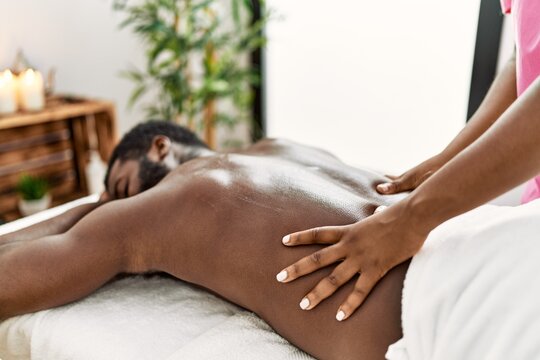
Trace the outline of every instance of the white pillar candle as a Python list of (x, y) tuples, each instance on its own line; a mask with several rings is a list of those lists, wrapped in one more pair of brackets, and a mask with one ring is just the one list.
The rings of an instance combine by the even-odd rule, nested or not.
[(37, 111), (43, 109), (45, 103), (44, 94), (44, 87), (42, 75), (37, 71), (30, 69), (28, 69), (19, 75), (19, 79), (18, 83), (21, 106), (25, 111)]
[(17, 98), (16, 87), (17, 89), (16, 79), (13, 75), (10, 70), (6, 70), (0, 73), (0, 114), (5, 114), (14, 113), (17, 109)]

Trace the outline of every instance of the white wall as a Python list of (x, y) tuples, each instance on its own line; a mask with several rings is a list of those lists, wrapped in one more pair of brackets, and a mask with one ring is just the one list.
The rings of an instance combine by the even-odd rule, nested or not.
[(113, 100), (117, 106), (120, 132), (124, 132), (144, 116), (135, 110), (131, 112), (126, 112), (126, 104), (131, 88), (131, 82), (119, 77), (119, 72), (132, 64), (139, 65), (144, 64), (143, 55), (137, 41), (128, 30), (117, 30), (121, 15), (112, 11), (110, 0), (0, 0), (0, 69), (11, 66), (18, 49), (22, 49), (31, 63), (45, 73), (52, 67), (57, 68), (57, 91), (64, 93), (71, 93)]
[(269, 0), (269, 4), (283, 17), (269, 26), (268, 33), (270, 39), (266, 59), (268, 83), (266, 97), (269, 135), (289, 138), (329, 149), (350, 163), (385, 169), (394, 173), (399, 173), (441, 150), (465, 124), (479, 8), (479, 0), (434, 1), (430, 0), (387, 0), (383, 1), (353, 0)]
[[(336, 0), (331, 2), (320, 0), (269, 0), (269, 5), (276, 9), (282, 20), (274, 21), (267, 30), (270, 38), (267, 54), (267, 108), (269, 135), (287, 137), (328, 148), (350, 162), (399, 172), (441, 149), (463, 125), (466, 111), (479, 0), (457, 0), (450, 2), (427, 0), (401, 1)], [(31, 62), (45, 73), (52, 66), (57, 68), (57, 91), (109, 99), (116, 102), (122, 133), (144, 117), (137, 109), (126, 111), (126, 102), (132, 87), (130, 82), (119, 77), (119, 72), (131, 64), (143, 66), (144, 58), (138, 41), (128, 29), (120, 31), (117, 27), (122, 15), (111, 11), (111, 0), (0, 0), (0, 69), (10, 66), (18, 49), (22, 48)], [(511, 49), (511, 24), (505, 35), (503, 58)]]

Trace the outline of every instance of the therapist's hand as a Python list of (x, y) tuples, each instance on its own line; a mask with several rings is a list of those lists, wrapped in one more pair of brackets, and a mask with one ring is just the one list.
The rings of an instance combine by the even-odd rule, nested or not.
[(99, 200), (97, 201), (102, 204), (103, 204), (112, 200), (112, 198), (110, 194), (106, 191), (103, 191), (100, 196)]
[(414, 190), (432, 175), (448, 161), (443, 154), (439, 154), (425, 161), (413, 168), (398, 176), (386, 175), (392, 180), (389, 182), (380, 184), (376, 187), (378, 192), (385, 195)]
[(363, 302), (380, 279), (391, 269), (415, 255), (421, 247), (427, 236), (427, 232), (418, 231), (420, 227), (412, 226), (406, 213), (399, 203), (389, 208), (352, 225), (316, 228), (288, 235), (283, 238), (283, 243), (288, 246), (312, 244), (327, 244), (328, 246), (302, 259), (280, 272), (276, 277), (279, 282), (289, 282), (319, 269), (340, 261), (331, 274), (320, 281), (300, 302), (300, 307), (305, 310), (311, 310), (356, 275), (360, 274), (353, 291), (336, 311), (336, 319), (340, 321), (347, 319)]

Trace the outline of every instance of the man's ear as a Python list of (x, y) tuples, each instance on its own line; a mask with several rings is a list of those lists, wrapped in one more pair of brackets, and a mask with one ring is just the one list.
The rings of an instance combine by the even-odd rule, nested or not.
[(171, 149), (172, 144), (170, 139), (166, 136), (162, 135), (156, 135), (152, 140), (152, 144), (150, 149), (148, 153), (148, 158), (156, 162), (161, 161), (168, 155)]

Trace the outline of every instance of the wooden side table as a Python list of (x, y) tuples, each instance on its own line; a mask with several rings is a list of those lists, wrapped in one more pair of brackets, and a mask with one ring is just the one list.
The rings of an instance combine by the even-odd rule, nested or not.
[(114, 104), (106, 101), (67, 97), (55, 97), (47, 100), (46, 109), (36, 113), (19, 113), (7, 116), (0, 116), (0, 218), (7, 222), (20, 217), (17, 206), (18, 198), (15, 188), (21, 174), (26, 173), (47, 179), (53, 199), (54, 206), (88, 194), (85, 173), (85, 168), (89, 158), (89, 149), (97, 149), (103, 161), (107, 161), (117, 141), (117, 130)]

